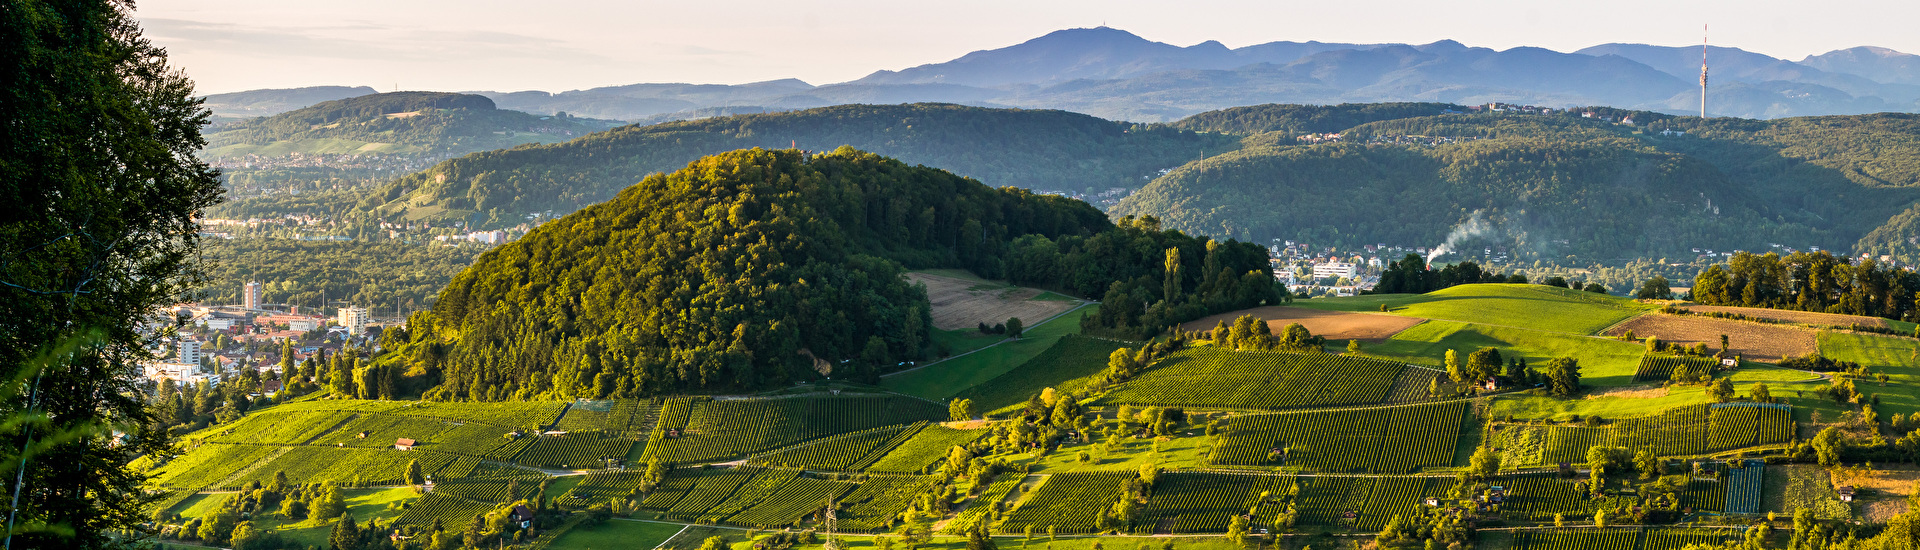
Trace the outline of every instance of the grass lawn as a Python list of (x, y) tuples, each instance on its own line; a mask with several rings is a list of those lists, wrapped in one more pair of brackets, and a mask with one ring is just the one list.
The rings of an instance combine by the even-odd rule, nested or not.
[[(401, 514), (398, 504), (418, 498), (411, 488), (341, 489), (348, 511), (357, 524), (364, 526), (371, 519), (376, 519), (382, 523), (390, 522)], [(289, 520), (270, 513), (256, 516), (251, 520), (257, 529), (275, 531), (290, 541), (305, 545), (327, 546), (334, 521), (315, 522), (304, 519)], [(216, 510), (220, 504), (237, 493), (203, 494), (190, 497), (175, 508), (183, 518), (200, 518)]]
[(1342, 311), (1378, 311), (1380, 305), (1386, 304), (1394, 314), (1416, 317), (1522, 327), (1538, 330), (1582, 334), (1594, 334), (1607, 327), (1656, 307), (1623, 298), (1541, 285), (1521, 284), (1474, 284), (1457, 286), (1422, 295), (1375, 295), (1295, 301), (1295, 306)]
[(946, 350), (952, 354), (964, 353), (985, 347), (1005, 339), (1005, 335), (998, 335), (984, 334), (976, 329), (948, 330), (937, 329), (933, 329), (932, 338), (937, 348), (943, 345)]
[(1021, 407), (1029, 397), (1050, 386), (1060, 391), (1076, 391), (1106, 368), (1112, 351), (1129, 345), (1102, 339), (1074, 336), (1058, 338), (1051, 348), (1003, 374), (954, 395), (974, 400), (975, 410), (997, 415)]
[(1484, 346), (1499, 349), (1503, 357), (1522, 357), (1533, 369), (1542, 369), (1548, 360), (1557, 357), (1573, 357), (1579, 360), (1584, 383), (1597, 386), (1629, 385), (1644, 352), (1644, 346), (1616, 340), (1496, 325), (1475, 324), (1453, 321), (1431, 320), (1403, 331), (1381, 343), (1362, 343), (1362, 353), (1368, 356), (1434, 366), (1444, 365), (1445, 350), (1457, 350), (1462, 357)]
[[(1890, 382), (1884, 386), (1876, 380), (1856, 380), (1857, 390), (1880, 397), (1882, 403), (1875, 408), (1884, 417), (1897, 413), (1910, 415), (1920, 411), (1920, 356), (1920, 340), (1864, 334), (1823, 331), (1818, 336), (1820, 352), (1825, 356), (1836, 360), (1856, 362), (1872, 372), (1887, 374)], [(1827, 416), (1830, 421), (1837, 417)]]
[[(1518, 419), (1535, 419), (1548, 418), (1566, 420), (1577, 414), (1583, 417), (1596, 415), (1610, 419), (1655, 415), (1670, 408), (1713, 401), (1700, 386), (1676, 386), (1669, 389), (1665, 395), (1629, 396), (1593, 396), (1585, 398), (1563, 399), (1550, 396), (1539, 390), (1501, 396), (1493, 400), (1489, 413), (1495, 417), (1513, 416)], [(1656, 395), (1658, 387), (1650, 387)]]
[(979, 350), (968, 355), (955, 357), (912, 371), (884, 377), (880, 385), (894, 391), (933, 400), (942, 400), (973, 386), (987, 381), (1012, 369), (1051, 347), (1062, 335), (1079, 332), (1081, 317), (1096, 311), (1095, 306), (1080, 308), (1026, 330), (1022, 338)]
[(576, 550), (626, 549), (650, 549), (658, 545), (682, 530), (684, 525), (635, 521), (611, 520), (598, 525), (575, 527), (553, 541), (550, 548)]

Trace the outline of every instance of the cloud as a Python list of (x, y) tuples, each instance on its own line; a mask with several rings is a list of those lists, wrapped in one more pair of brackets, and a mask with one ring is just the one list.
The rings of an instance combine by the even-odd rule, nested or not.
[(142, 18), (147, 37), (172, 50), (218, 52), (279, 62), (301, 59), (326, 59), (367, 62), (442, 63), (456, 59), (525, 59), (548, 60), (564, 58), (579, 62), (609, 62), (605, 56), (562, 40), (491, 30), (453, 30), (394, 25), (370, 21), (337, 22), (329, 25), (299, 26), (251, 25), (169, 18)]

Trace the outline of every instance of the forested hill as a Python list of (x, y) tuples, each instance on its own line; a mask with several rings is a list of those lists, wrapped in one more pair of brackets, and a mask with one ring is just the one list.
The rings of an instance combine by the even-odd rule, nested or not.
[(1079, 192), (1117, 187), (1136, 188), (1161, 171), (1200, 157), (1236, 147), (1233, 137), (1116, 122), (1068, 112), (979, 108), (941, 104), (847, 105), (781, 113), (732, 116), (645, 126), (625, 127), (563, 143), (480, 153), (450, 160), (377, 189), (361, 202), (361, 209), (383, 217), (414, 219), (471, 219), (484, 226), (517, 223), (521, 214), (546, 211), (567, 212), (604, 200), (651, 173), (674, 170), (703, 155), (750, 147), (828, 150), (847, 145), (918, 164), (937, 167), (993, 185)]
[(426, 155), (458, 154), (509, 147), (526, 143), (560, 141), (612, 127), (610, 122), (559, 116), (542, 116), (496, 109), (492, 100), (480, 95), (433, 92), (396, 92), (360, 96), (324, 102), (271, 116), (243, 120), (219, 126), (208, 138), (209, 144), (201, 156), (211, 158), (251, 155), (277, 156), (293, 153), (372, 153)]
[[(1299, 120), (1357, 120), (1356, 125), (1329, 133), (1342, 133), (1339, 142), (1298, 145), (1270, 136), (1248, 139), (1249, 148), (1187, 165), (1156, 180), (1112, 210), (1117, 215), (1154, 215), (1176, 229), (1257, 240), (1281, 238), (1348, 246), (1383, 242), (1407, 246), (1439, 244), (1452, 228), (1478, 215), (1487, 221), (1480, 241), (1491, 247), (1513, 247), (1524, 258), (1603, 260), (1637, 257), (1684, 257), (1695, 248), (1765, 250), (1774, 244), (1892, 254), (1913, 262), (1920, 259), (1910, 215), (1895, 217), (1920, 198), (1920, 117), (1905, 113), (1764, 120), (1690, 118), (1599, 108), (1552, 114), (1450, 114), (1367, 120), (1347, 106), (1318, 108), (1267, 106), (1199, 116), (1181, 124), (1252, 132), (1309, 129)], [(1686, 135), (1662, 135), (1669, 128)]]
[(1320, 133), (1335, 133), (1370, 122), (1444, 114), (1449, 111), (1464, 112), (1468, 107), (1447, 103), (1350, 103), (1331, 106), (1276, 104), (1236, 107), (1200, 113), (1169, 124), (1173, 127), (1187, 130), (1245, 135), (1277, 132), (1289, 139), (1299, 134)]
[(1204, 241), (1133, 219), (1116, 226), (1087, 203), (1010, 188), (995, 189), (949, 173), (843, 147), (828, 154), (753, 149), (701, 158), (674, 173), (652, 175), (612, 199), (542, 225), (521, 239), (487, 252), (448, 285), (432, 309), (409, 319), (413, 342), (399, 342), (422, 384), (438, 386), (427, 397), (484, 400), (654, 395), (667, 392), (739, 390), (779, 385), (827, 366), (835, 378), (867, 379), (932, 353), (930, 308), (923, 290), (902, 278), (906, 267), (954, 267), (1116, 303), (1087, 327), (1124, 333), (1279, 300), (1261, 246)]

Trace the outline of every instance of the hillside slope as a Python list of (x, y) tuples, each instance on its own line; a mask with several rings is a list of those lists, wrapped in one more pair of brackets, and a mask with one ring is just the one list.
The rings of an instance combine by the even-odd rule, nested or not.
[[(1258, 240), (1285, 238), (1354, 246), (1382, 242), (1412, 246), (1439, 243), (1455, 225), (1479, 215), (1498, 229), (1483, 236), (1489, 246), (1509, 247), (1536, 258), (1578, 257), (1593, 260), (1686, 255), (1693, 248), (1760, 250), (1775, 244), (1915, 254), (1914, 243), (1892, 238), (1899, 230), (1874, 231), (1920, 197), (1920, 123), (1914, 115), (1891, 114), (1773, 120), (1691, 119), (1595, 108), (1601, 118), (1633, 117), (1639, 125), (1629, 126), (1569, 115), (1442, 115), (1373, 120), (1344, 129), (1341, 143), (1289, 146), (1291, 135), (1248, 137), (1249, 149), (1192, 163), (1160, 178), (1113, 209), (1116, 215), (1155, 215), (1173, 228)], [(1304, 123), (1317, 117), (1365, 121), (1358, 111), (1326, 113), (1294, 106), (1266, 106), (1200, 116), (1181, 124), (1253, 132), (1271, 129), (1330, 131)], [(1660, 136), (1665, 128), (1689, 131), (1685, 136)]]
[(612, 197), (615, 192), (653, 173), (673, 170), (700, 156), (747, 147), (829, 150), (846, 144), (916, 164), (938, 167), (994, 185), (1079, 192), (1138, 186), (1157, 173), (1203, 155), (1235, 147), (1233, 137), (1201, 135), (1172, 129), (1148, 128), (1064, 112), (991, 109), (935, 104), (912, 105), (848, 105), (775, 114), (744, 115), (646, 126), (629, 126), (564, 143), (481, 153), (453, 159), (386, 185), (363, 200), (360, 207), (382, 217), (413, 220), (469, 218), (487, 225), (509, 224), (521, 214), (551, 210), (565, 213)]
[[(994, 189), (952, 174), (845, 148), (812, 156), (796, 150), (743, 150), (698, 159), (677, 172), (650, 176), (613, 199), (543, 225), (523, 238), (485, 253), (441, 293), (431, 312), (416, 314), (408, 326), (422, 337), (407, 354), (414, 368), (442, 381), (428, 396), (486, 400), (623, 396), (775, 386), (812, 372), (864, 380), (928, 353), (932, 330), (926, 292), (903, 277), (905, 267), (958, 267), (1084, 295), (1101, 295), (1117, 305), (1099, 319), (1107, 328), (1162, 327), (1171, 319), (1277, 301), (1264, 250), (1255, 245), (1210, 242), (1132, 222), (1116, 228), (1086, 203), (1009, 188)], [(1186, 278), (1161, 275), (1167, 257), (1180, 259)]]
[(317, 154), (373, 153), (419, 155), (446, 155), (509, 147), (526, 143), (562, 140), (610, 127), (607, 122), (559, 117), (544, 117), (495, 108), (493, 100), (477, 95), (430, 92), (397, 92), (359, 96), (324, 102), (271, 116), (225, 124), (208, 137), (208, 146), (200, 154), (207, 158), (253, 155), (278, 156), (298, 153)]

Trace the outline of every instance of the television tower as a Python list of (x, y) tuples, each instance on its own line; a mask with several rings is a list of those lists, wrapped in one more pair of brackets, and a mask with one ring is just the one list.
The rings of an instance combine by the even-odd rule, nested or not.
[(1700, 81), (1701, 90), (1700, 95), (1700, 115), (1702, 119), (1706, 118), (1706, 107), (1708, 80), (1707, 51), (1708, 46), (1707, 35), (1707, 25), (1703, 25), (1702, 63)]

